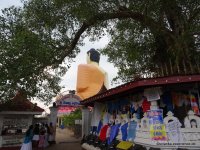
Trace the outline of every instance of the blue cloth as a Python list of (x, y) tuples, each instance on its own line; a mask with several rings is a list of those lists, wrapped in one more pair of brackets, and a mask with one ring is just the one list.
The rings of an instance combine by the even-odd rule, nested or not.
[(108, 139), (108, 145), (110, 145), (114, 139), (115, 139), (118, 134), (119, 130), (119, 128), (121, 124), (119, 124), (111, 126), (110, 133), (110, 135)]
[(121, 99), (116, 101), (112, 102), (114, 101), (107, 102), (107, 104), (108, 112), (111, 113), (114, 111), (118, 111), (121, 110), (122, 112), (123, 106), (125, 106), (129, 104), (129, 100), (127, 99)]
[(130, 111), (132, 115), (135, 111), (134, 107), (131, 103), (130, 110)]
[(138, 109), (136, 111), (136, 115), (137, 119), (141, 119), (143, 116), (143, 114), (142, 107), (138, 107)]
[(127, 133), (128, 133), (127, 137), (128, 141), (130, 139), (134, 140), (136, 135), (136, 132), (137, 122), (133, 121), (131, 121), (128, 127)]
[(167, 107), (167, 111), (169, 111), (173, 112), (173, 108), (172, 97), (170, 92), (166, 92), (162, 95), (162, 99), (164, 103), (164, 105), (165, 103)]
[(64, 125), (63, 124), (59, 127), (62, 129), (64, 129)]
[(128, 123), (125, 123), (125, 124), (121, 126), (122, 138), (123, 141), (126, 141), (127, 140), (127, 136), (128, 134), (127, 133)]
[(30, 133), (25, 136), (24, 143), (26, 144), (32, 141), (33, 135), (33, 131), (30, 132)]
[(103, 125), (102, 121), (100, 120), (98, 125), (97, 132), (99, 134), (101, 129)]
[(97, 126), (92, 126), (91, 130), (92, 134), (96, 134), (97, 132)]

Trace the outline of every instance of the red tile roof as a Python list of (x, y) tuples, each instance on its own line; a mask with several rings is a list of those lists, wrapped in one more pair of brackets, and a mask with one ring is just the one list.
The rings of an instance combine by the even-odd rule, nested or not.
[(132, 81), (114, 88), (108, 90), (100, 94), (93, 96), (82, 101), (81, 100), (81, 104), (86, 105), (90, 104), (96, 101), (102, 101), (108, 99), (114, 98), (115, 96), (124, 94), (131, 91), (136, 90), (143, 88), (157, 86), (173, 84), (185, 83), (198, 82), (200, 81), (200, 76), (199, 74), (197, 75), (189, 75), (175, 76), (161, 77), (157, 78), (153, 78), (141, 79), (137, 81)]
[(8, 101), (2, 104), (0, 104), (0, 111), (18, 111), (33, 112), (42, 112), (45, 110), (39, 107), (35, 104), (34, 104), (28, 100), (18, 92), (15, 97)]

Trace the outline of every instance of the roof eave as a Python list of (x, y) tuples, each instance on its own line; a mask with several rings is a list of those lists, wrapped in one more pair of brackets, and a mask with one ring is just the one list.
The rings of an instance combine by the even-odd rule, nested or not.
[(149, 78), (136, 81), (129, 82), (114, 88), (108, 90), (103, 93), (99, 94), (96, 95), (82, 101), (81, 102), (82, 105), (91, 105), (93, 102), (107, 98), (120, 93), (126, 92), (126, 91), (138, 88), (153, 87), (157, 86), (173, 84), (188, 83), (196, 82), (200, 81), (200, 75), (182, 75), (177, 76), (162, 77), (156, 78)]

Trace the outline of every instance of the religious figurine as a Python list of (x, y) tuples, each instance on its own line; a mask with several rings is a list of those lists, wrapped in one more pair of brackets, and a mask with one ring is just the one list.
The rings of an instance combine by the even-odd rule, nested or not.
[(100, 53), (94, 49), (92, 47), (87, 53), (87, 64), (80, 64), (78, 67), (77, 80), (77, 84), (76, 88), (77, 94), (82, 100), (88, 98), (104, 91), (108, 89), (108, 79), (107, 74), (100, 66), (99, 68)]
[(197, 124), (196, 120), (192, 119), (190, 122), (191, 126), (191, 128), (197, 128)]
[(120, 115), (119, 115), (117, 115), (115, 120), (115, 124), (121, 124), (121, 120), (122, 122), (121, 117)]
[(188, 115), (186, 116), (184, 120), (184, 124), (185, 128), (200, 128), (200, 117), (196, 115), (195, 115), (194, 111), (190, 110), (189, 112), (188, 110)]

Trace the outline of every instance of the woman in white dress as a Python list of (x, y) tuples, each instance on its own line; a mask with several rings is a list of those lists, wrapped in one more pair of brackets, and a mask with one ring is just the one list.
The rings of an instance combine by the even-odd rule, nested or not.
[(24, 141), (20, 150), (32, 150), (32, 145), (33, 131), (33, 126), (32, 124), (26, 132)]

